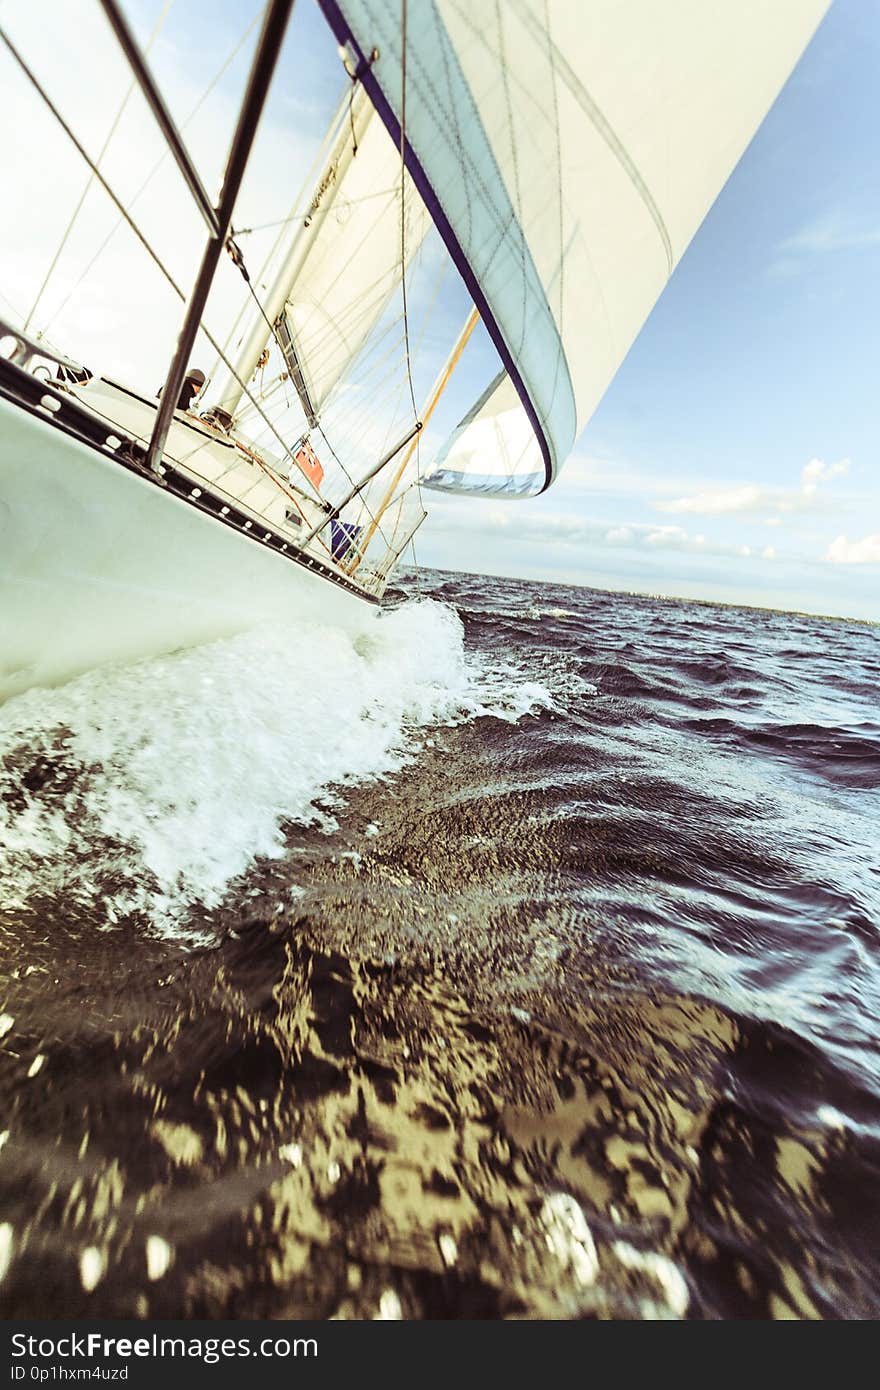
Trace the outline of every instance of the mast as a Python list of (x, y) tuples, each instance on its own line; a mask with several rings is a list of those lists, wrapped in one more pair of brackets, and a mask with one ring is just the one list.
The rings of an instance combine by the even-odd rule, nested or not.
[[(427, 424), (446, 388), (455, 368), (480, 317), (478, 310), (474, 305), (451, 351), (448, 359), (432, 388), (421, 419), (422, 428)], [(353, 575), (362, 562), (383, 515), (389, 506), (418, 442), (418, 433), (410, 445), (393, 477), (380, 506), (374, 514), (363, 541), (358, 548), (358, 553), (348, 572)]]

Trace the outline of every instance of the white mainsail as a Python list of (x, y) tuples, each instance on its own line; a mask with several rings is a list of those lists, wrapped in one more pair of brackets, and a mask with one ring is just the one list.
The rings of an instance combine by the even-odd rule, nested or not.
[[(245, 381), (252, 374), (269, 335), (268, 322), (282, 321), (282, 338), (289, 339), (288, 358), (295, 363), (294, 380), (312, 424), (363, 347), (430, 226), (430, 219), (409, 175), (402, 169), (401, 156), (360, 85), (346, 105), (329, 158), (320, 175), (310, 208), (295, 224), (276, 252), (272, 288), (240, 351), (235, 371)], [(221, 389), (217, 402), (231, 412), (242, 394), (234, 376)], [(404, 234), (401, 240), (401, 200), (403, 204)]]
[[(532, 495), (550, 484), (615, 373), (681, 256), (784, 83), (826, 9), (828, 0), (683, 0), (670, 7), (653, 0), (504, 0), (504, 4), (474, 6), (471, 0), (406, 0), (403, 34), (401, 0), (320, 0), (337, 36), (361, 55), (379, 50), (363, 79), (394, 137), (399, 138), (405, 69), (405, 129), (408, 165), (498, 349), (508, 374), (459, 427), (438, 461), (435, 486), (458, 490)], [(493, 440), (496, 452), (487, 459), (484, 442)]]

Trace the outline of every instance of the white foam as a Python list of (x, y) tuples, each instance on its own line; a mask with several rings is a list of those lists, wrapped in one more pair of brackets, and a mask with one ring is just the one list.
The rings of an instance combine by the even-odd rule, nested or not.
[(258, 857), (283, 853), (285, 823), (329, 823), (328, 789), (381, 776), (399, 767), (418, 747), (417, 729), (489, 715), (512, 721), (553, 701), (545, 688), (510, 668), (482, 669), (464, 653), (462, 622), (448, 605), (419, 599), (383, 615), (369, 635), (353, 641), (339, 630), (315, 625), (253, 632), (164, 658), (93, 671), (55, 690), (32, 690), (0, 707), (0, 894), (8, 906), (26, 907), (43, 896), (86, 909), (98, 924), (111, 928), (128, 913), (143, 913), (161, 931), (178, 932), (190, 906), (218, 907), (231, 883)]
[(638, 1250), (627, 1242), (617, 1240), (614, 1244), (614, 1252), (627, 1269), (644, 1272), (654, 1281), (662, 1293), (666, 1307), (676, 1318), (684, 1318), (689, 1302), (689, 1289), (684, 1276), (672, 1260), (659, 1252)]
[(548, 1249), (556, 1256), (563, 1268), (569, 1270), (578, 1285), (583, 1288), (593, 1285), (599, 1272), (599, 1262), (595, 1242), (582, 1208), (571, 1195), (557, 1191), (546, 1198), (541, 1209), (541, 1217)]
[(97, 1286), (103, 1277), (106, 1267), (106, 1259), (102, 1251), (94, 1246), (89, 1246), (82, 1251), (79, 1263), (81, 1283), (86, 1292), (92, 1292)]
[(402, 1306), (398, 1294), (392, 1289), (384, 1289), (380, 1297), (378, 1310), (374, 1315), (374, 1320), (403, 1320)]
[(174, 1248), (160, 1236), (153, 1234), (147, 1238), (145, 1249), (147, 1276), (150, 1281), (156, 1281), (162, 1278), (171, 1266), (174, 1258)]
[(576, 611), (560, 607), (547, 606), (543, 607), (533, 604), (526, 611), (525, 616), (534, 621), (541, 621), (545, 616), (553, 619), (564, 618), (576, 618), (580, 616)]
[(0, 1282), (4, 1279), (12, 1263), (15, 1249), (14, 1227), (9, 1222), (2, 1222), (0, 1226)]

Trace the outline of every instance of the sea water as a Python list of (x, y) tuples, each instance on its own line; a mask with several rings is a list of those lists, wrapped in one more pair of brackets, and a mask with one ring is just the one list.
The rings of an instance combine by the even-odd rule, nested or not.
[(880, 633), (865, 624), (431, 572), (405, 582), (366, 639), (316, 626), (248, 634), (156, 660), (93, 672), (55, 690), (34, 690), (0, 708), (0, 1187), (0, 1298), (8, 1316), (867, 1317), (880, 1313), (880, 1237), (873, 1198), (880, 1161), (880, 888), (876, 829), (880, 815)]

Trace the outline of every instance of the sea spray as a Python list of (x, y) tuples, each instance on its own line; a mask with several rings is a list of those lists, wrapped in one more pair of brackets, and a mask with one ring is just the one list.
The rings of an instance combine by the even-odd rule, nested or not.
[(314, 624), (259, 630), (166, 657), (92, 671), (58, 689), (35, 689), (0, 707), (0, 894), (7, 907), (32, 908), (43, 898), (60, 899), (105, 928), (136, 912), (158, 930), (179, 932), (190, 907), (214, 908), (255, 857), (283, 854), (285, 823), (329, 823), (327, 790), (387, 775), (414, 753), (419, 728), (487, 715), (512, 720), (551, 701), (546, 690), (509, 667), (480, 665), (465, 656), (462, 624), (452, 607), (429, 600), (409, 602), (381, 616), (370, 633), (353, 641), (339, 630)]

